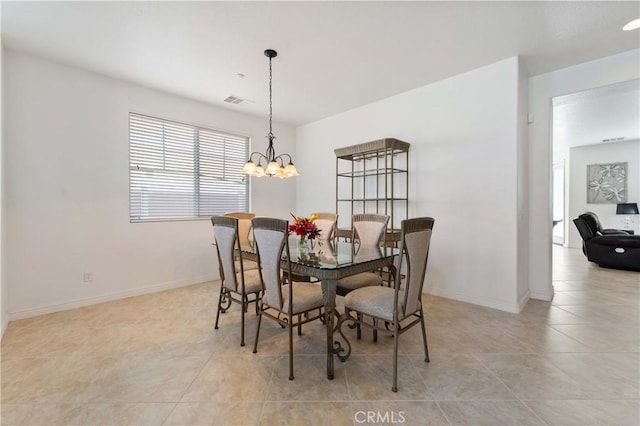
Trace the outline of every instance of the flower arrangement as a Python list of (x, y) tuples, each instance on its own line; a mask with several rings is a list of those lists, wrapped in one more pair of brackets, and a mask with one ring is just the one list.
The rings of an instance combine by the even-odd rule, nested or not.
[(314, 223), (318, 216), (314, 214), (309, 218), (303, 217), (297, 217), (291, 213), (291, 215), (294, 219), (294, 222), (289, 225), (288, 232), (290, 234), (294, 233), (300, 237), (300, 241), (303, 245), (306, 239), (313, 240), (320, 236), (321, 231), (320, 231), (315, 223)]

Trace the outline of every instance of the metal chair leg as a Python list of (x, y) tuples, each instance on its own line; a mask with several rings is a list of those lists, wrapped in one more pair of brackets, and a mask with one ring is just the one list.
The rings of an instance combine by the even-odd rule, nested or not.
[(363, 319), (363, 315), (362, 314), (358, 312), (356, 315), (357, 319), (356, 330), (357, 339), (360, 340), (361, 338), (361, 324), (360, 324)]
[(215, 325), (214, 329), (218, 330), (218, 325), (220, 313), (221, 313), (222, 297), (223, 291), (224, 289), (221, 283), (221, 286), (218, 303), (218, 308), (216, 318)]
[(394, 334), (393, 363), (393, 380), (392, 391), (396, 393), (398, 389), (397, 386), (397, 374), (398, 352), (398, 339), (399, 335), (398, 330), (398, 325), (397, 322), (394, 326)]
[(257, 353), (257, 348), (259, 336), (260, 329), (262, 316), (262, 306), (260, 309), (257, 327), (256, 331), (256, 335), (254, 344), (253, 353)]
[(428, 350), (428, 345), (427, 341), (426, 330), (423, 311), (421, 306), (420, 311), (420, 315), (422, 332), (423, 340), (425, 355), (425, 362), (430, 362), (430, 360)]
[(246, 296), (243, 296), (241, 316), (241, 341), (240, 346), (245, 346), (245, 313), (248, 307), (248, 300), (246, 300)]
[(374, 343), (377, 342), (378, 338), (377, 325), (378, 321), (374, 317), (373, 322), (374, 327), (373, 330), (373, 341)]
[(294, 380), (293, 369), (293, 326), (292, 322), (293, 318), (290, 314), (289, 319), (288, 329), (289, 333), (289, 380)]

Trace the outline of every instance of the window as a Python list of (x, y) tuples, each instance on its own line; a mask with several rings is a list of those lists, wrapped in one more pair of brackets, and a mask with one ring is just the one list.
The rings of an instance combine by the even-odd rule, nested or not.
[(248, 138), (176, 122), (130, 113), (130, 221), (190, 219), (212, 216), (231, 211), (248, 211), (248, 183), (241, 171), (248, 155)]

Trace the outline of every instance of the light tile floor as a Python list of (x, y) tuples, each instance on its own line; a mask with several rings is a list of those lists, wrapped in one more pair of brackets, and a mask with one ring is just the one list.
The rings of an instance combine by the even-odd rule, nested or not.
[(589, 264), (580, 251), (554, 247), (554, 283), (556, 294), (552, 303), (531, 300), (520, 316), (432, 296), (424, 296), (431, 363), (424, 363), (419, 327), (400, 337), (399, 393), (391, 393), (391, 338), (382, 335), (375, 345), (367, 332), (353, 347), (353, 356), (345, 363), (337, 362), (335, 380), (329, 382), (325, 377), (324, 328), (319, 322), (305, 325), (303, 337), (295, 337), (295, 382), (287, 379), (287, 334), (271, 321), (263, 321), (258, 355), (251, 352), (256, 316), (247, 317), (247, 347), (239, 347), (239, 306), (222, 316), (220, 330), (213, 331), (218, 283), (208, 283), (9, 323), (2, 345), (1, 378), (1, 424), (55, 425), (140, 424), (336, 425), (387, 424), (443, 425), (452, 424), (483, 425), (639, 425), (639, 402), (639, 273), (602, 269)]

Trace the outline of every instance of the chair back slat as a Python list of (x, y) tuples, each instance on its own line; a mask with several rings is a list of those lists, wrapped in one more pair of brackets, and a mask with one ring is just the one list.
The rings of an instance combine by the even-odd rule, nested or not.
[(384, 237), (389, 219), (389, 215), (367, 214), (357, 214), (353, 216), (354, 238), (360, 241), (360, 247), (374, 247), (380, 245)]
[(225, 287), (238, 292), (238, 284), (234, 259), (234, 250), (238, 241), (238, 220), (230, 217), (215, 216), (211, 218), (220, 267), (220, 272), (222, 283)]
[(314, 213), (317, 217), (315, 223), (317, 227), (321, 232), (319, 237), (323, 240), (327, 240), (331, 239), (335, 229), (338, 215), (333, 213)]
[(260, 272), (265, 289), (262, 300), (268, 305), (281, 310), (283, 307), (283, 302), (281, 274), (280, 269), (282, 255), (287, 242), (287, 236), (288, 222), (284, 220), (268, 218), (255, 218), (252, 220), (253, 228), (253, 232), (260, 268)]
[[(400, 243), (401, 255), (400, 267), (403, 257), (406, 261), (406, 272), (404, 298), (402, 305), (405, 317), (419, 310), (421, 301), (421, 297), (427, 265), (430, 243), (434, 222), (434, 218), (415, 218), (402, 221), (401, 232), (401, 241)], [(399, 280), (400, 272), (400, 268), (397, 269), (397, 280)], [(399, 282), (397, 282), (395, 288), (399, 290)]]
[(227, 217), (232, 217), (238, 219), (238, 233), (241, 247), (249, 247), (251, 243), (250, 238), (252, 222), (251, 224), (251, 220), (255, 217), (255, 213), (243, 212), (228, 212), (223, 215)]

